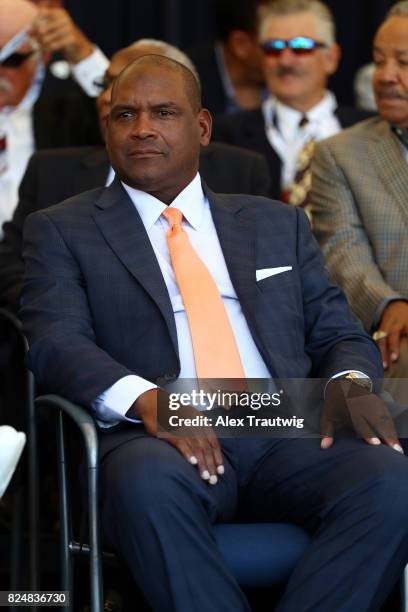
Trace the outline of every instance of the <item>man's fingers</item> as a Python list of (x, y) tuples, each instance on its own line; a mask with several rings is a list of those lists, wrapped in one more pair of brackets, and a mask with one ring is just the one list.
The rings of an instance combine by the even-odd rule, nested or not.
[(215, 461), (216, 465), (216, 470), (218, 474), (224, 474), (224, 461), (221, 449), (219, 442), (217, 438), (212, 431), (208, 438), (210, 444), (212, 448)]
[(387, 338), (383, 338), (377, 342), (381, 355), (383, 367), (385, 370), (388, 368), (389, 362), (389, 354), (388, 349)]
[(333, 445), (334, 439), (333, 437), (325, 436), (324, 436), (321, 441), (321, 448), (324, 450), (329, 448)]
[(196, 466), (201, 476), (204, 480), (209, 480), (211, 475), (205, 456), (201, 448), (197, 443), (197, 439), (182, 437), (172, 437), (165, 440), (177, 448), (189, 463)]
[(401, 445), (399, 440), (396, 438), (392, 438), (390, 439), (384, 439), (384, 443), (389, 446), (394, 450), (404, 455), (404, 451)]
[(187, 461), (193, 465), (197, 465), (198, 461), (194, 454), (194, 453), (189, 444), (187, 439), (168, 439), (181, 453), (187, 460)]
[(391, 362), (394, 362), (398, 360), (400, 352), (401, 332), (399, 328), (398, 330), (390, 332), (386, 340), (387, 340), (389, 357)]
[(363, 439), (370, 445), (377, 446), (381, 444), (381, 440), (377, 437), (373, 436), (374, 437), (368, 437)]
[(326, 449), (332, 446), (333, 442), (334, 430), (334, 426), (333, 422), (329, 419), (328, 411), (326, 406), (324, 406), (320, 421), (320, 434), (322, 438), (321, 443), (321, 448)]
[[(197, 439), (201, 448), (204, 459), (205, 471), (205, 475), (201, 474), (203, 478), (209, 481), (210, 484), (216, 484), (217, 480), (217, 464), (212, 446), (207, 438)], [(208, 471), (209, 476), (207, 479), (206, 475)]]

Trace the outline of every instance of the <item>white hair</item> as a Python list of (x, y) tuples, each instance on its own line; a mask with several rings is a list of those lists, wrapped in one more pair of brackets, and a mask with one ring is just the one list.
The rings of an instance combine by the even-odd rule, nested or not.
[[(259, 37), (262, 42), (265, 39), (266, 31), (270, 23), (274, 17), (294, 14), (302, 12), (310, 12), (315, 16), (318, 26), (320, 42), (330, 45), (334, 44), (336, 40), (336, 30), (333, 16), (329, 8), (324, 3), (319, 0), (274, 0), (262, 14), (259, 29)], [(402, 4), (408, 4), (405, 0)]]

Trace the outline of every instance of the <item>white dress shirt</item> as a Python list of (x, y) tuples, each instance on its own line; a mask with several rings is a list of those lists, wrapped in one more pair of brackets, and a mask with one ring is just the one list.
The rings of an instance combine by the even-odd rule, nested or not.
[[(35, 103), (39, 97), (45, 74), (44, 64), (40, 63), (32, 84), (24, 98), (17, 107), (6, 107), (0, 110), (0, 137), (5, 135), (7, 146), (4, 157), (1, 161), (1, 170), (5, 165), (5, 170), (0, 173), (0, 239), (3, 234), (2, 229), (3, 223), (11, 218), (18, 201), (18, 189), (29, 160), (35, 149), (32, 112)], [(107, 59), (99, 49), (95, 48), (94, 52), (88, 57), (72, 67), (72, 73), (74, 77), (87, 94), (91, 96), (97, 95), (97, 91), (92, 83), (103, 76), (109, 63)]]
[[(274, 97), (269, 97), (262, 106), (265, 122), (267, 138), (281, 159), (282, 163), (281, 184), (284, 188), (293, 182), (295, 177), (297, 160), (300, 152), (306, 143), (311, 139), (318, 141), (336, 134), (342, 129), (340, 124), (334, 112), (337, 107), (337, 102), (333, 93), (326, 91), (322, 100), (306, 113), (302, 113), (280, 102)], [(305, 115), (308, 121), (307, 125), (300, 127), (301, 120)]]
[[(246, 378), (270, 378), (270, 374), (254, 342), (229, 275), (211, 214), (208, 200), (203, 192), (199, 174), (193, 180), (175, 199), (170, 206), (180, 209), (184, 215), (183, 226), (188, 235), (193, 247), (207, 267), (218, 287), (236, 339)], [(151, 195), (134, 189), (123, 184), (143, 222), (159, 264), (170, 298), (176, 323), (181, 369), (179, 378), (195, 379), (196, 375), (192, 344), (186, 313), (170, 260), (166, 238), (166, 233), (169, 227), (167, 221), (160, 215), (166, 208), (165, 204)], [(93, 409), (100, 423), (104, 421), (111, 425), (126, 418), (125, 413), (142, 393), (157, 386), (136, 375), (123, 377), (93, 402)]]

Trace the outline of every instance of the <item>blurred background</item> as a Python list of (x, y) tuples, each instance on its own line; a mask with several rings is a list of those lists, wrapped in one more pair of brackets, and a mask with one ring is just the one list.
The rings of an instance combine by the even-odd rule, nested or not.
[[(151, 37), (161, 39), (185, 49), (211, 38), (214, 33), (214, 13), (213, 0), (87, 0), (65, 0), (64, 4), (74, 20), (90, 39), (99, 45), (108, 57), (119, 48), (123, 47), (140, 38)], [(342, 60), (339, 70), (329, 83), (341, 104), (353, 104), (352, 80), (357, 69), (371, 60), (371, 44), (375, 31), (389, 9), (394, 4), (394, 0), (327, 0), (327, 4), (331, 7), (337, 24), (338, 40), (342, 48)]]

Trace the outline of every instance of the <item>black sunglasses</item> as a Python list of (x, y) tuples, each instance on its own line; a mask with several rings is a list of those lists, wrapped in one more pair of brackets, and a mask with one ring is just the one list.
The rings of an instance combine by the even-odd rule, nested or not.
[(315, 49), (327, 47), (325, 43), (320, 42), (308, 37), (299, 36), (288, 40), (280, 39), (272, 39), (263, 41), (260, 45), (265, 55), (271, 57), (278, 57), (287, 48), (291, 50), (297, 56), (312, 54)]
[(16, 52), (12, 54), (0, 62), (0, 66), (10, 68), (17, 68), (23, 64), (23, 63), (36, 51), (32, 50), (26, 53), (20, 53)]

